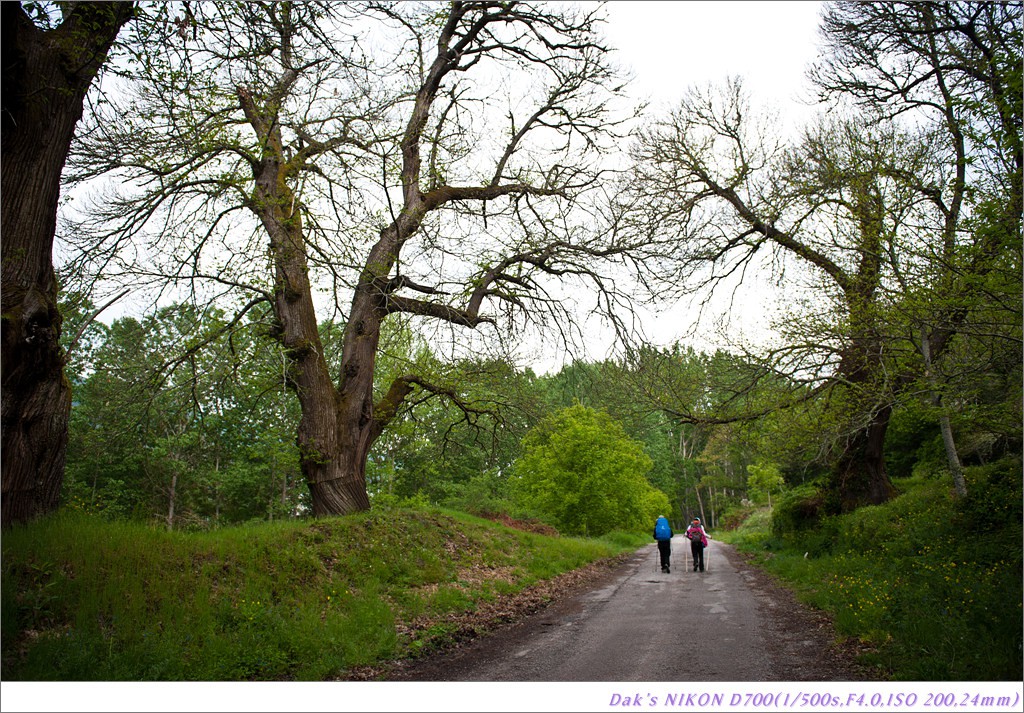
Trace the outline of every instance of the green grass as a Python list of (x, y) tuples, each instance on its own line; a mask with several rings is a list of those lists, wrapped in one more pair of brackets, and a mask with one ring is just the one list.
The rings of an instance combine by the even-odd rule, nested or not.
[(647, 542), (646, 537), (620, 534), (604, 540), (549, 537), (524, 532), (457, 512), (426, 508), (383, 511), (312, 521), (267, 523), (203, 533), (176, 533), (137, 524), (114, 523), (64, 511), (29, 525), (9, 527), (3, 534), (2, 678), (23, 681), (166, 681), (327, 680), (343, 676), (347, 669), (415, 655), (436, 645), (452, 633), (444, 617), (600, 559), (615, 556)]
[[(902, 494), (884, 505), (862, 508), (848, 515), (828, 519), (819, 528), (796, 537), (781, 537), (771, 532), (770, 512), (763, 511), (748, 519), (740, 529), (718, 536), (755, 555), (755, 561), (797, 591), (802, 600), (831, 614), (839, 636), (855, 638), (865, 648), (864, 663), (876, 667), (879, 675), (896, 680), (1021, 680), (1022, 674), (1022, 545), (1019, 485), (1007, 484), (980, 471), (969, 484), (971, 496), (964, 500), (953, 499), (947, 482), (935, 479), (897, 481)], [(959, 535), (965, 531), (972, 537), (966, 542)]]
[[(588, 563), (622, 554), (649, 542), (649, 533), (614, 533), (600, 540), (546, 536), (514, 529), (456, 511), (421, 507), (377, 510), (344, 517), (260, 524), (201, 533), (180, 533), (63, 512), (28, 525), (8, 528), (3, 534), (2, 678), (9, 681), (311, 681), (344, 678), (350, 669), (427, 654), (462, 635), (452, 617)], [(824, 520), (817, 528), (787, 535), (772, 533), (770, 511), (755, 510), (736, 531), (715, 531), (715, 537), (732, 543), (797, 592), (803, 601), (830, 613), (840, 636), (858, 641), (877, 677), (898, 680), (1021, 680), (1022, 670), (1022, 548), (1020, 470), (1012, 466), (968, 471), (970, 497), (955, 500), (944, 480), (922, 478), (896, 482), (902, 494), (887, 504)], [(973, 537), (966, 543), (958, 534), (966, 529)]]

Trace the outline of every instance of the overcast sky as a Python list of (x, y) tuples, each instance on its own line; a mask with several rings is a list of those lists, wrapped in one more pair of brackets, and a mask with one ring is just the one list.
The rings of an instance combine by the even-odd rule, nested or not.
[(816, 58), (820, 3), (804, 1), (768, 2), (746, 1), (638, 1), (612, 0), (607, 4), (610, 21), (604, 31), (610, 44), (617, 49), (619, 63), (632, 67), (635, 73), (634, 92), (651, 98), (654, 103), (676, 101), (689, 85), (717, 82), (734, 75), (743, 76), (756, 99), (792, 104), (799, 100), (806, 67)]

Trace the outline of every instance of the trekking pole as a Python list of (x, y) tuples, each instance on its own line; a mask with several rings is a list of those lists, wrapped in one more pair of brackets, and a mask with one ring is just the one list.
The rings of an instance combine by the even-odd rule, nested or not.
[(706, 572), (710, 570), (709, 565), (709, 556), (710, 544), (704, 548), (704, 563)]

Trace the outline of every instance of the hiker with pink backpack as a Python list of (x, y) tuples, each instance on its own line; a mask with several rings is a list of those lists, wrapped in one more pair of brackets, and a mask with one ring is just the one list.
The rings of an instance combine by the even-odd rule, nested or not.
[(703, 572), (705, 569), (704, 548), (708, 545), (708, 536), (701, 523), (700, 518), (695, 517), (683, 535), (690, 540), (691, 550), (693, 561), (693, 571), (698, 571)]

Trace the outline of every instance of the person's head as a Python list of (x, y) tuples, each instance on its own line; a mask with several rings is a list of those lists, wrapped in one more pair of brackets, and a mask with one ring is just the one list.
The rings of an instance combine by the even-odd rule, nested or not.
[(692, 521), (694, 525), (699, 525), (700, 523), (700, 518), (696, 518), (696, 516)]

